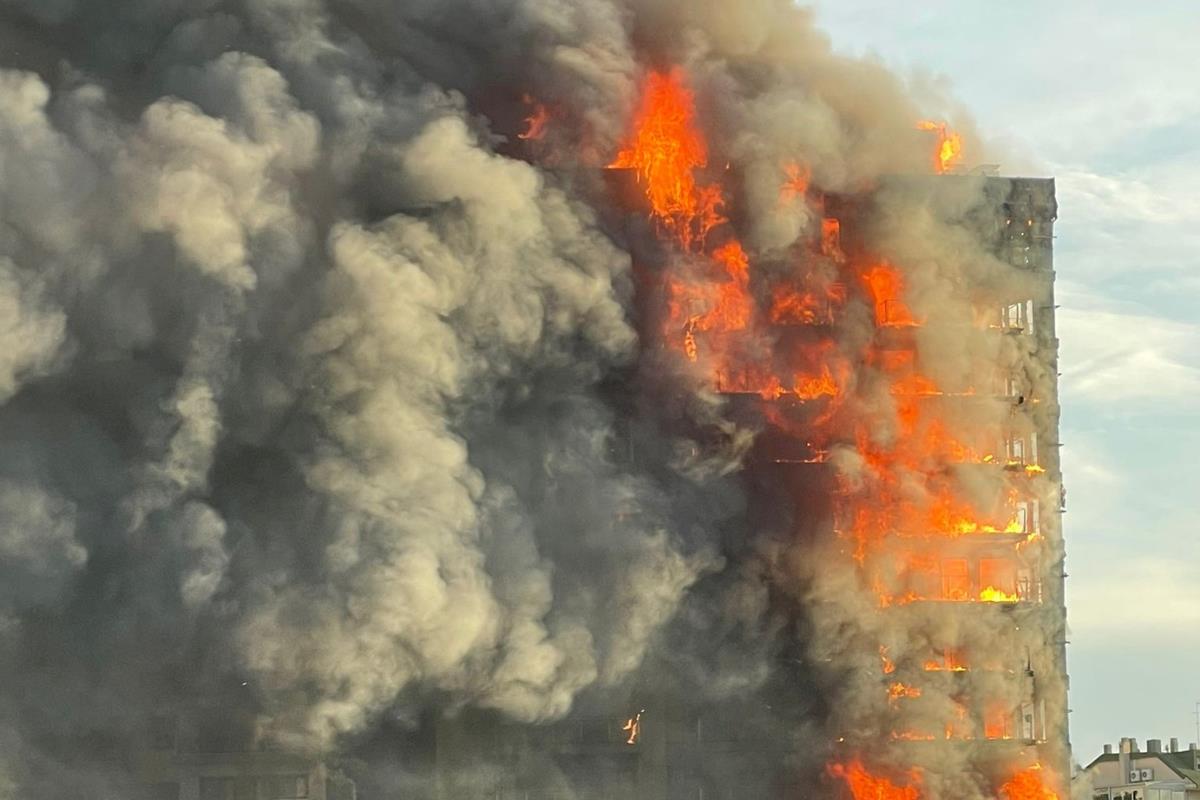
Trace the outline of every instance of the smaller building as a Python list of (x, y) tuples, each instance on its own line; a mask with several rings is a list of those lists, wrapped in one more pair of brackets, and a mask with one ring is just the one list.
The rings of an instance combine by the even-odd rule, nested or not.
[(1200, 750), (1194, 742), (1185, 750), (1180, 750), (1177, 739), (1171, 739), (1168, 748), (1164, 750), (1161, 739), (1147, 740), (1145, 751), (1139, 750), (1136, 739), (1124, 737), (1115, 750), (1112, 745), (1105, 745), (1104, 752), (1087, 766), (1080, 777), (1090, 779), (1093, 800), (1200, 800)]
[(152, 722), (145, 748), (135, 755), (132, 772), (139, 789), (137, 793), (146, 800), (355, 800), (355, 785), (339, 772), (330, 770), (320, 760), (297, 754), (266, 750), (255, 746), (244, 720), (211, 719), (201, 720), (165, 714)]

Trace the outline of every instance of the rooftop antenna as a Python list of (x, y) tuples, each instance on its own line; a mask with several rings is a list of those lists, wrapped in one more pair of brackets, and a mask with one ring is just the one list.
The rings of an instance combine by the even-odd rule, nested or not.
[(1197, 737), (1195, 741), (1200, 744), (1200, 700), (1196, 700), (1195, 703), (1194, 715), (1196, 719), (1196, 733)]

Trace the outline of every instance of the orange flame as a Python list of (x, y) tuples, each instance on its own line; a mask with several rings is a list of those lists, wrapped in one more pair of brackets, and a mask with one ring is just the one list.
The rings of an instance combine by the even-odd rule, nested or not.
[(697, 326), (698, 330), (719, 330), (728, 331), (744, 329), (747, 325), (751, 314), (751, 299), (748, 293), (749, 279), (749, 259), (738, 242), (732, 241), (713, 252), (712, 258), (723, 266), (728, 280), (717, 288), (716, 302), (711, 311), (698, 321)]
[(1035, 765), (1018, 773), (1000, 787), (1000, 792), (1004, 800), (1059, 800), (1059, 795), (1044, 784), (1041, 766)]
[(904, 300), (905, 283), (899, 270), (887, 262), (880, 262), (864, 273), (863, 278), (875, 303), (876, 323), (880, 326), (910, 326), (919, 324)]
[(980, 591), (979, 599), (984, 602), (1003, 603), (1014, 603), (1019, 602), (1019, 596), (1014, 592), (1006, 592), (993, 586), (987, 586)]
[(1011, 723), (1011, 711), (1002, 704), (992, 704), (987, 707), (984, 714), (984, 737), (989, 740), (1012, 739)]
[(821, 250), (822, 254), (840, 261), (845, 258), (840, 245), (840, 221), (835, 218), (823, 218), (822, 223), (822, 229)]
[(888, 705), (894, 708), (897, 707), (900, 700), (906, 698), (913, 698), (920, 697), (922, 693), (920, 688), (907, 685), (900, 682), (894, 682), (888, 686)]
[(855, 800), (919, 800), (920, 773), (914, 769), (907, 774), (909, 786), (898, 786), (885, 778), (875, 776), (868, 772), (859, 760), (855, 760), (846, 765), (832, 764), (827, 768), (830, 775), (845, 781), (852, 795)]
[(811, 179), (811, 171), (808, 166), (792, 162), (784, 165), (784, 171), (786, 178), (780, 190), (781, 202), (789, 204), (804, 196), (808, 190), (809, 183)]
[(771, 303), (768, 313), (769, 320), (775, 325), (806, 325), (827, 324), (833, 322), (833, 310), (845, 302), (846, 294), (844, 285), (837, 283), (830, 283), (822, 287), (803, 289), (792, 282), (784, 282), (773, 288), (771, 295)]
[(550, 120), (550, 113), (544, 105), (533, 100), (530, 96), (526, 95), (523, 102), (534, 106), (530, 115), (525, 118), (526, 128), (524, 132), (518, 134), (518, 138), (522, 140), (541, 140), (545, 135), (547, 126)]
[(678, 240), (685, 249), (692, 249), (714, 227), (724, 221), (719, 212), (722, 201), (719, 188), (715, 186), (697, 186), (694, 171), (707, 165), (708, 154), (706, 141), (695, 124), (694, 96), (685, 85), (682, 70), (675, 68), (668, 73), (652, 72), (647, 76), (638, 110), (634, 120), (634, 132), (609, 167), (634, 169), (645, 190), (653, 214)]
[(948, 128), (946, 124), (927, 120), (923, 120), (918, 123), (919, 130), (935, 132), (937, 137), (937, 144), (933, 159), (934, 170), (939, 174), (944, 174), (951, 171), (957, 167), (962, 158), (963, 143), (960, 134)]

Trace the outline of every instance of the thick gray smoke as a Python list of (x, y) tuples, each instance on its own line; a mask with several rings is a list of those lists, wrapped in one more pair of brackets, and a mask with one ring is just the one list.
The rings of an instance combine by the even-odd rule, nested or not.
[[(645, 352), (635, 333), (631, 255), (605, 216), (613, 206), (600, 174), (624, 133), (645, 67), (682, 62), (697, 89), (714, 147), (744, 176), (742, 228), (748, 249), (769, 260), (819, 233), (810, 208), (779, 205), (779, 164), (801, 158), (825, 191), (860, 191), (888, 172), (924, 170), (929, 141), (912, 128), (923, 107), (882, 66), (841, 58), (790, 1), (468, 0), (0, 0), (0, 573), (0, 797), (60, 797), (109, 777), (99, 764), (136, 741), (154, 713), (249, 708), (252, 737), (297, 751), (328, 754), (383, 721), (474, 707), (528, 724), (562, 719), (587, 691), (620, 688), (652, 655), (717, 699), (768, 683), (778, 640), (797, 636), (769, 611), (768, 585), (805, 573), (780, 541), (748, 547), (742, 566), (724, 575), (722, 537), (737, 536), (742, 500), (727, 478), (750, 433), (722, 420), (724, 446), (709, 450), (656, 423), (679, 416), (714, 425), (718, 402), (659, 375), (639, 394), (623, 389)], [(545, 140), (520, 143), (531, 96), (551, 111)], [(888, 242), (897, 255), (930, 256), (896, 234)], [(925, 305), (941, 302), (949, 284), (932, 274)]]
[(522, 90), (575, 104), (605, 152), (636, 74), (621, 10), (613, 6), (351, 2), (35, 3), (0, 5), (5, 58), (0, 76), (0, 400), (5, 449), (0, 459), (0, 552), (5, 784), (24, 796), (53, 796), (88, 781), (92, 739), (135, 745), (152, 713), (222, 705), (240, 685), (251, 699), (256, 737), (299, 751), (326, 752), (399, 705), (421, 706), (429, 693), (531, 722), (564, 716), (579, 691), (628, 677), (698, 576), (718, 565), (702, 536), (680, 529), (663, 482), (614, 462), (614, 417), (598, 384), (637, 355), (628, 309), (630, 262), (568, 182), (500, 152), (505, 140), (480, 112), (494, 95), (511, 108), (500, 127), (520, 122)]

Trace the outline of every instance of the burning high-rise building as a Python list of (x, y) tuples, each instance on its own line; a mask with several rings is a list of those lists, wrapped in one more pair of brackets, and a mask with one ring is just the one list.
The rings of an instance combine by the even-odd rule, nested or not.
[[(838, 55), (793, 0), (494, 0), (237, 0), (193, 3), (8, 0), (0, 16), (0, 434), (0, 613), (0, 797), (125, 796), (132, 780), (160, 795), (316, 794), (323, 774), (345, 774), (363, 800), (394, 796), (463, 800), (808, 798), (998, 800), (1063, 797), (1067, 754), (1052, 248), (1053, 183), (972, 173), (982, 139), (948, 99), (907, 85), (878, 64)], [(198, 743), (138, 756), (139, 730), (167, 711), (181, 719), (237, 720), (237, 754)]]
[(1009, 800), (1060, 796), (1069, 773), (1065, 665), (1065, 613), (1051, 242), (1056, 206), (1052, 180), (988, 177), (955, 171), (962, 143), (945, 125), (919, 124), (935, 134), (932, 177), (886, 177), (867, 190), (847, 196), (811, 188), (811, 165), (790, 162), (779, 165), (779, 204), (808, 204), (817, 235), (754, 264), (737, 239), (736, 176), (699, 177), (708, 157), (682, 73), (650, 74), (629, 145), (613, 163), (641, 186), (659, 237), (674, 243), (639, 282), (650, 299), (651, 333), (662, 353), (726, 400), (731, 417), (758, 433), (745, 467), (752, 530), (781, 537), (783, 551), (811, 561), (796, 577), (811, 640), (812, 672), (828, 698), (829, 732), (837, 741), (827, 775), (842, 780), (856, 799), (893, 798), (1000, 796)]

